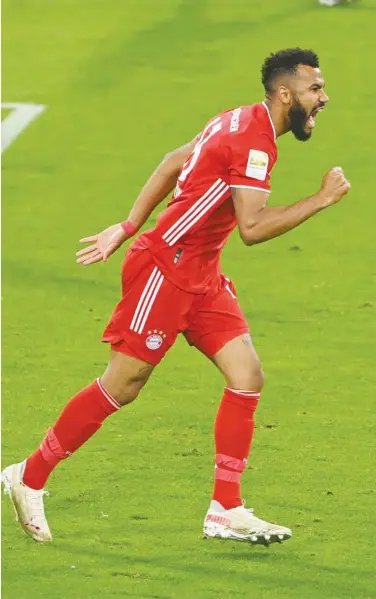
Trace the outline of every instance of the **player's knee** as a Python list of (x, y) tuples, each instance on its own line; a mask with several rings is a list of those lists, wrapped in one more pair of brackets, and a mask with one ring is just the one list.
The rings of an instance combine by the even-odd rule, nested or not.
[(116, 386), (113, 390), (112, 395), (116, 400), (116, 401), (122, 405), (125, 405), (133, 402), (138, 396), (140, 392), (146, 381), (143, 378), (135, 376), (136, 377), (131, 377)]
[(264, 376), (264, 372), (260, 364), (251, 368), (248, 372), (248, 378), (246, 384), (245, 390), (259, 392), (261, 392), (263, 388), (265, 380)]
[(260, 364), (255, 364), (248, 368), (244, 368), (233, 376), (229, 382), (231, 387), (236, 389), (240, 389), (246, 391), (261, 392), (264, 385), (265, 378), (263, 370)]
[(109, 376), (107, 370), (102, 377), (103, 385), (111, 396), (120, 404), (123, 406), (132, 402), (137, 398), (146, 381), (144, 378), (135, 376), (133, 377), (127, 377), (122, 379), (118, 377), (113, 377)]
[(265, 381), (265, 377), (263, 369), (260, 365), (257, 371), (257, 384), (256, 382), (257, 389), (254, 390), (261, 392), (264, 386)]
[(134, 359), (114, 351), (110, 362), (101, 380), (104, 387), (119, 404), (124, 405), (131, 403), (137, 398), (142, 388), (147, 381), (152, 371), (153, 367), (150, 365), (141, 364)]

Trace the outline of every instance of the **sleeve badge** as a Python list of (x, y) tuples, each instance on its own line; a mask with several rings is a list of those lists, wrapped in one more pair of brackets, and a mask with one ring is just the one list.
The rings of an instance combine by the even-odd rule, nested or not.
[(251, 149), (249, 153), (246, 170), (246, 176), (252, 178), (257, 179), (261, 181), (265, 181), (267, 174), (268, 169), (269, 157), (267, 153), (262, 151)]

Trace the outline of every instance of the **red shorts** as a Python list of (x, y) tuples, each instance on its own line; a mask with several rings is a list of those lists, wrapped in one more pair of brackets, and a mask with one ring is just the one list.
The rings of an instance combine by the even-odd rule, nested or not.
[(148, 250), (129, 250), (126, 255), (122, 270), (122, 299), (118, 304), (103, 334), (102, 341), (111, 343), (115, 350), (143, 360), (153, 365), (158, 364), (175, 341), (179, 333), (183, 333), (189, 344), (196, 347), (207, 356), (212, 357), (230, 340), (248, 331), (248, 325), (239, 305), (234, 288), (230, 280), (221, 274), (220, 290), (203, 294), (192, 294), (178, 288), (166, 279), (154, 262)]

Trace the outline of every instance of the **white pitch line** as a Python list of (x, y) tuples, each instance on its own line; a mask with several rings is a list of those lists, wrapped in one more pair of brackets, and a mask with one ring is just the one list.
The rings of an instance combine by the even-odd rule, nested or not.
[(1, 153), (3, 153), (9, 146), (31, 122), (41, 114), (47, 107), (43, 105), (24, 103), (1, 103), (1, 107), (12, 111), (1, 123)]

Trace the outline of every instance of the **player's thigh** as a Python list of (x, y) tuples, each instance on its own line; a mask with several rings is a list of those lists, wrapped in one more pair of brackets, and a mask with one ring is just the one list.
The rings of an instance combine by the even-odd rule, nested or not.
[(191, 296), (176, 287), (169, 282), (155, 264), (147, 250), (135, 250), (124, 262), (122, 282), (123, 295), (121, 300), (116, 307), (102, 337), (102, 341), (110, 343), (114, 351), (153, 366), (158, 364), (175, 341), (178, 333), (186, 327), (187, 317), (190, 308)]
[(225, 377), (227, 385), (233, 388), (248, 390), (259, 391), (263, 384), (263, 374), (259, 359), (253, 345), (249, 332), (248, 324), (239, 304), (234, 286), (228, 278), (222, 276), (220, 289), (215, 293), (209, 294), (199, 303), (191, 318), (189, 328), (185, 333), (187, 340), (213, 361)]

